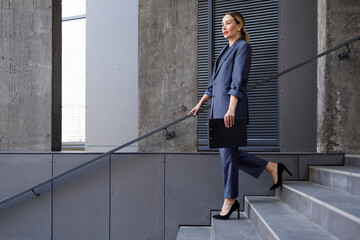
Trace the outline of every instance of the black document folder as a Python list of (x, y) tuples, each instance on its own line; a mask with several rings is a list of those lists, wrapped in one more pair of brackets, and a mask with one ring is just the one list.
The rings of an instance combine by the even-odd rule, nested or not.
[(247, 146), (247, 118), (235, 118), (235, 123), (232, 127), (228, 128), (225, 127), (223, 118), (219, 119), (209, 119), (209, 148), (221, 148), (234, 147)]

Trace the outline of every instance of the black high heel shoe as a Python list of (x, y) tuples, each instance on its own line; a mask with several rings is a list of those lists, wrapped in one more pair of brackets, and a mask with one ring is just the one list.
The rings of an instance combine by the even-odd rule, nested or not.
[(273, 184), (270, 189), (271, 190), (273, 190), (277, 188), (282, 185), (282, 174), (285, 169), (289, 174), (291, 176), (292, 176), (291, 172), (287, 169), (285, 165), (281, 163), (278, 163), (277, 168), (277, 173), (278, 179), (277, 183)]
[(228, 220), (232, 213), (236, 210), (238, 211), (238, 219), (240, 219), (240, 205), (238, 201), (236, 199), (228, 213), (226, 215), (222, 215), (218, 214), (213, 216), (213, 218), (223, 220)]

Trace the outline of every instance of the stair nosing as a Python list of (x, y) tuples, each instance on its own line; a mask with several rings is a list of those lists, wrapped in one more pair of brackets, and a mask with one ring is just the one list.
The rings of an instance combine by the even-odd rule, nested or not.
[[(298, 194), (302, 195), (304, 197), (309, 198), (309, 199), (330, 209), (333, 211), (338, 213), (350, 219), (351, 220), (355, 221), (355, 222), (360, 224), (360, 218), (338, 208), (337, 208), (334, 206), (307, 194), (300, 191), (290, 186), (286, 185), (286, 182), (284, 182), (283, 187), (290, 189)], [(327, 187), (322, 185), (314, 183), (310, 183), (313, 184), (315, 184), (321, 187)], [(336, 190), (338, 189), (333, 189)], [(346, 193), (345, 191), (344, 193)]]
[(280, 239), (278, 236), (270, 226), (260, 214), (256, 209), (250, 202), (247, 197), (245, 197), (246, 199), (247, 205), (248, 203), (251, 207), (252, 206), (253, 211), (257, 214), (258, 217), (262, 222), (265, 226), (272, 234), (277, 240), (281, 240)]
[(345, 157), (349, 157), (360, 158), (360, 155), (358, 154), (345, 154)]
[(344, 175), (360, 177), (360, 173), (349, 172), (344, 170), (341, 170), (329, 169), (325, 167), (317, 166), (309, 166), (310, 168), (315, 170), (320, 169), (323, 171), (331, 172), (340, 174)]
[[(314, 227), (322, 230), (324, 234), (328, 234), (332, 236), (331, 240), (332, 239), (340, 239), (337, 237), (332, 233), (327, 230), (317, 223), (311, 220), (304, 215), (293, 207), (279, 198), (275, 196), (250, 196), (255, 198), (259, 197), (266, 198), (271, 198), (279, 202), (280, 205), (286, 205), (286, 207), (284, 206), (280, 206), (282, 207), (289, 208), (290, 214), (296, 214), (302, 217), (303, 221), (304, 221), (308, 222), (305, 224), (310, 224), (314, 226)], [(276, 233), (277, 229), (276, 230), (276, 225), (272, 226), (268, 225), (266, 221), (265, 220), (256, 209), (256, 207), (251, 203), (251, 199), (249, 200), (246, 196), (246, 204), (250, 206), (248, 211), (253, 210), (256, 215), (265, 227), (270, 230), (275, 239), (280, 239), (280, 236)], [(282, 234), (281, 232), (278, 234)], [(275, 230), (272, 229), (275, 228)]]

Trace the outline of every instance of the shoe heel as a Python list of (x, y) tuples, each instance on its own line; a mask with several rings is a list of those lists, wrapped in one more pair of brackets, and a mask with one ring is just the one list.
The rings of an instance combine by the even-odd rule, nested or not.
[(287, 171), (290, 176), (292, 176), (292, 173), (284, 166), (286, 171)]
[(213, 218), (218, 219), (225, 220), (229, 219), (229, 218), (234, 211), (237, 210), (238, 212), (238, 220), (240, 217), (240, 206), (239, 202), (235, 199), (235, 201), (231, 207), (229, 211), (226, 215), (222, 215), (218, 214), (213, 216)]

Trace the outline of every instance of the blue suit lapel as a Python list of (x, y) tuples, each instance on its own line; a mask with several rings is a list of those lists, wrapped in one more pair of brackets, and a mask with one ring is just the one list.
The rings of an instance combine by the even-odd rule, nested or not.
[[(216, 72), (217, 66), (219, 63), (219, 58), (225, 50), (226, 49), (228, 45), (225, 45), (221, 50), (215, 62), (214, 68), (214, 72), (215, 70)], [(215, 74), (215, 72), (213, 73)]]
[[(221, 66), (231, 53), (235, 48), (237, 44), (241, 41), (241, 38), (239, 38), (226, 52), (224, 56), (221, 59), (219, 63), (217, 60), (215, 66), (215, 72), (216, 70), (214, 77), (215, 78), (221, 67)], [(226, 48), (226, 45), (221, 51), (219, 55), (220, 57), (222, 53)], [(218, 65), (220, 66), (216, 67)]]

